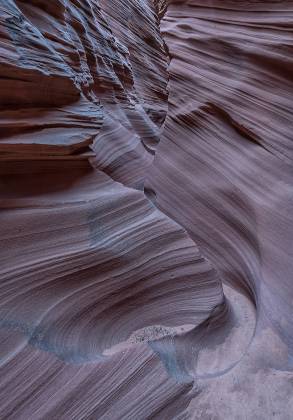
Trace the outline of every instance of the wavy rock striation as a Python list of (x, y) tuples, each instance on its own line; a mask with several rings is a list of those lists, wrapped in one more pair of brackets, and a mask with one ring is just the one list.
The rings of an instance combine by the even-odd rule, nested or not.
[[(242, 418), (287, 418), (289, 414), (282, 407), (282, 400), (290, 394), (292, 375), (292, 347), (293, 331), (290, 320), (292, 312), (293, 292), (291, 285), (292, 262), (292, 184), (292, 103), (291, 94), (293, 83), (290, 51), (292, 38), (291, 30), (293, 6), (289, 1), (264, 2), (214, 1), (208, 2), (192, 0), (179, 2), (170, 1), (167, 12), (161, 24), (170, 56), (169, 109), (163, 135), (145, 187), (152, 193), (159, 208), (187, 229), (189, 236), (198, 243), (201, 251), (217, 270), (223, 282), (246, 295), (249, 301), (245, 301), (228, 288), (226, 295), (237, 321), (232, 331), (227, 330), (230, 320), (214, 321), (215, 329), (213, 333), (205, 330), (195, 359), (186, 352), (186, 345), (199, 342), (196, 331), (183, 345), (178, 338), (178, 347), (185, 364), (176, 368), (196, 378), (216, 378), (207, 384), (200, 379), (198, 383), (205, 388), (202, 394), (192, 405), (188, 415), (194, 418), (219, 418)], [(237, 338), (239, 333), (248, 335), (243, 342)], [(160, 351), (169, 353), (168, 343), (164, 343), (166, 348)], [(274, 395), (279, 388), (279, 396)]]
[(82, 0), (0, 0), (0, 195), (1, 199), (0, 250), (0, 419), (272, 419), (287, 420), (293, 410), (291, 394), (292, 380), (293, 335), (291, 323), (293, 291), (290, 281), (292, 269), (292, 149), (291, 52), (293, 8), (292, 1), (176, 0)]

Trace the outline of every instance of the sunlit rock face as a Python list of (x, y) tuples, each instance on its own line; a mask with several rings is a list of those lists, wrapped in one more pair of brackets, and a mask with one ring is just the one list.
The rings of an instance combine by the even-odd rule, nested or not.
[(0, 0), (0, 290), (0, 419), (259, 419), (289, 419), (292, 412), (293, 345), (292, 228), (293, 179), (292, 158), (293, 100), (292, 43), (293, 1), (163, 0)]

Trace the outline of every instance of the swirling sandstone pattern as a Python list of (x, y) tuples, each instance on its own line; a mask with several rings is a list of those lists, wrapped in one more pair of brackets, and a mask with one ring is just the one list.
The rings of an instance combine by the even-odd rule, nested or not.
[[(216, 269), (224, 283), (245, 294), (255, 308), (256, 327), (253, 332), (253, 306), (250, 310), (247, 302), (240, 303), (238, 296), (231, 296), (232, 311), (249, 311), (240, 324), (234, 324), (234, 331), (227, 331), (227, 321), (218, 324), (214, 333), (205, 331), (196, 358), (186, 355), (187, 338), (178, 338), (178, 348), (185, 362), (176, 368), (196, 379), (202, 394), (188, 407), (191, 418), (235, 419), (270, 418), (287, 419), (293, 407), (292, 390), (292, 355), (293, 331), (291, 320), (293, 310), (292, 267), (293, 209), (292, 135), (293, 123), (292, 114), (293, 102), (292, 41), (293, 3), (289, 1), (209, 1), (192, 0), (179, 2), (171, 1), (161, 26), (170, 54), (169, 110), (163, 135), (146, 186), (156, 198), (157, 206), (184, 227)], [(246, 326), (247, 339), (243, 341), (239, 340), (237, 329), (242, 328), (242, 338)], [(192, 333), (190, 340), (198, 345), (198, 336)], [(284, 400), (289, 400), (288, 408), (281, 407)], [(168, 342), (162, 352), (168, 354)], [(251, 323), (250, 333), (247, 328), (249, 318)]]
[(293, 355), (292, 220), (293, 189), (292, 154), (292, 45), (293, 1), (193, 0), (50, 0), (0, 0), (0, 195), (1, 199), (0, 334), (0, 419), (261, 419), (289, 419), (292, 412)]

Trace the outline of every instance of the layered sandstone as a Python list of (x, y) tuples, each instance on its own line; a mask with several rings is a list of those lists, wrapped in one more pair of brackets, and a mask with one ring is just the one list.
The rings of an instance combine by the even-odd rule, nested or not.
[(270, 419), (288, 419), (293, 411), (292, 388), (293, 288), (291, 283), (292, 263), (292, 97), (292, 1), (184, 0), (180, 1), (122, 0), (0, 0), (0, 195), (1, 201), (0, 332), (0, 418), (11, 419)]

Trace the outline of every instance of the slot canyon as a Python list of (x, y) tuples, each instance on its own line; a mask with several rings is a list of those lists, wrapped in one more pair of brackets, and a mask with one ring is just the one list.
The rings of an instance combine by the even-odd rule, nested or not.
[(293, 0), (0, 0), (0, 420), (293, 420)]

